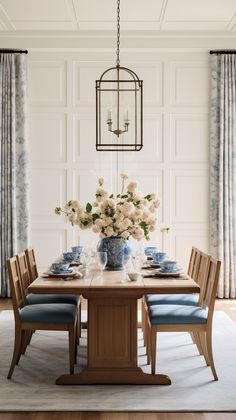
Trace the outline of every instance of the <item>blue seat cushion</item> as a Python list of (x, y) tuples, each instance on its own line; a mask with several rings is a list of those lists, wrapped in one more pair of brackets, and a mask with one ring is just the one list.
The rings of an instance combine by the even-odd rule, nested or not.
[(175, 324), (206, 324), (207, 320), (208, 311), (199, 307), (194, 306), (178, 305), (154, 305), (149, 307), (149, 312), (150, 320), (152, 325)]
[(184, 305), (193, 306), (197, 306), (199, 298), (199, 294), (166, 294), (160, 295), (154, 294), (152, 295), (146, 295), (146, 301), (148, 305), (148, 306), (160, 304), (160, 305), (165, 304)]
[(19, 313), (21, 321), (25, 323), (43, 323), (47, 324), (51, 323), (56, 324), (72, 324), (75, 322), (77, 314), (77, 307), (72, 304), (60, 304), (52, 303), (50, 304), (40, 304), (28, 305), (22, 308)]
[(55, 295), (51, 294), (47, 295), (43, 295), (30, 293), (26, 296), (26, 300), (29, 306), (30, 305), (39, 304), (58, 303), (67, 303), (77, 305), (79, 300), (79, 296), (69, 295)]

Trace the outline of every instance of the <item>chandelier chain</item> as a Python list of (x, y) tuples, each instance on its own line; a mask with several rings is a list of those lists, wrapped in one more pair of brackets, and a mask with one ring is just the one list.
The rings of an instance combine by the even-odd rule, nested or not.
[(117, 0), (117, 47), (116, 54), (117, 56), (116, 63), (118, 67), (120, 64), (120, 0)]

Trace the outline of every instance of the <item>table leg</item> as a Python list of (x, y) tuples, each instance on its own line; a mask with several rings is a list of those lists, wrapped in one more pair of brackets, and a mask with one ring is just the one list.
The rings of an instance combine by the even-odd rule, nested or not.
[(82, 372), (71, 375), (63, 375), (58, 378), (56, 384), (150, 384), (169, 385), (171, 383), (170, 378), (166, 375), (159, 374), (153, 375), (145, 373), (137, 365), (137, 297), (111, 297), (97, 296), (95, 295), (88, 298), (88, 365)]

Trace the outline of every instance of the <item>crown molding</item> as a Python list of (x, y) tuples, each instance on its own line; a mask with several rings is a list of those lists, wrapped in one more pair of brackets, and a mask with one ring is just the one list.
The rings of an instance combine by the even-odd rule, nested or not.
[[(0, 31), (0, 48), (7, 48), (47, 49), (74, 50), (85, 49), (105, 49), (110, 50), (115, 48), (115, 32), (88, 32), (82, 31), (66, 32), (62, 32), (12, 31)], [(138, 31), (134, 32), (123, 31), (121, 38), (121, 49), (150, 49), (174, 49), (178, 48), (193, 49), (201, 49), (205, 50), (214, 49), (235, 49), (236, 45), (236, 32), (196, 32), (151, 32), (142, 32)]]

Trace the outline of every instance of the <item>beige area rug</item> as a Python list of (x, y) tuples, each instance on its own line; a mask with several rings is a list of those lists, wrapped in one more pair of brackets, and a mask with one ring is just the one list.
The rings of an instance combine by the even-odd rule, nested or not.
[[(126, 411), (236, 411), (236, 326), (224, 312), (216, 312), (214, 320), (214, 349), (216, 366), (219, 377), (219, 382), (213, 382), (210, 368), (206, 367), (203, 357), (199, 356), (195, 345), (191, 344), (190, 336), (184, 333), (161, 333), (158, 342), (158, 371), (167, 374), (172, 378), (172, 386), (146, 386), (114, 385), (100, 386), (96, 385), (84, 386), (55, 386), (55, 380), (60, 374), (68, 372), (68, 349), (67, 334), (62, 332), (36, 332), (25, 356), (22, 356), (19, 366), (15, 370), (12, 380), (6, 379), (12, 353), (13, 346), (14, 328), (13, 315), (11, 311), (5, 311), (0, 314), (0, 411)], [(139, 363), (146, 372), (150, 372), (150, 366), (146, 366), (146, 358), (141, 331), (139, 337)], [(86, 363), (86, 332), (84, 330), (77, 371)]]

